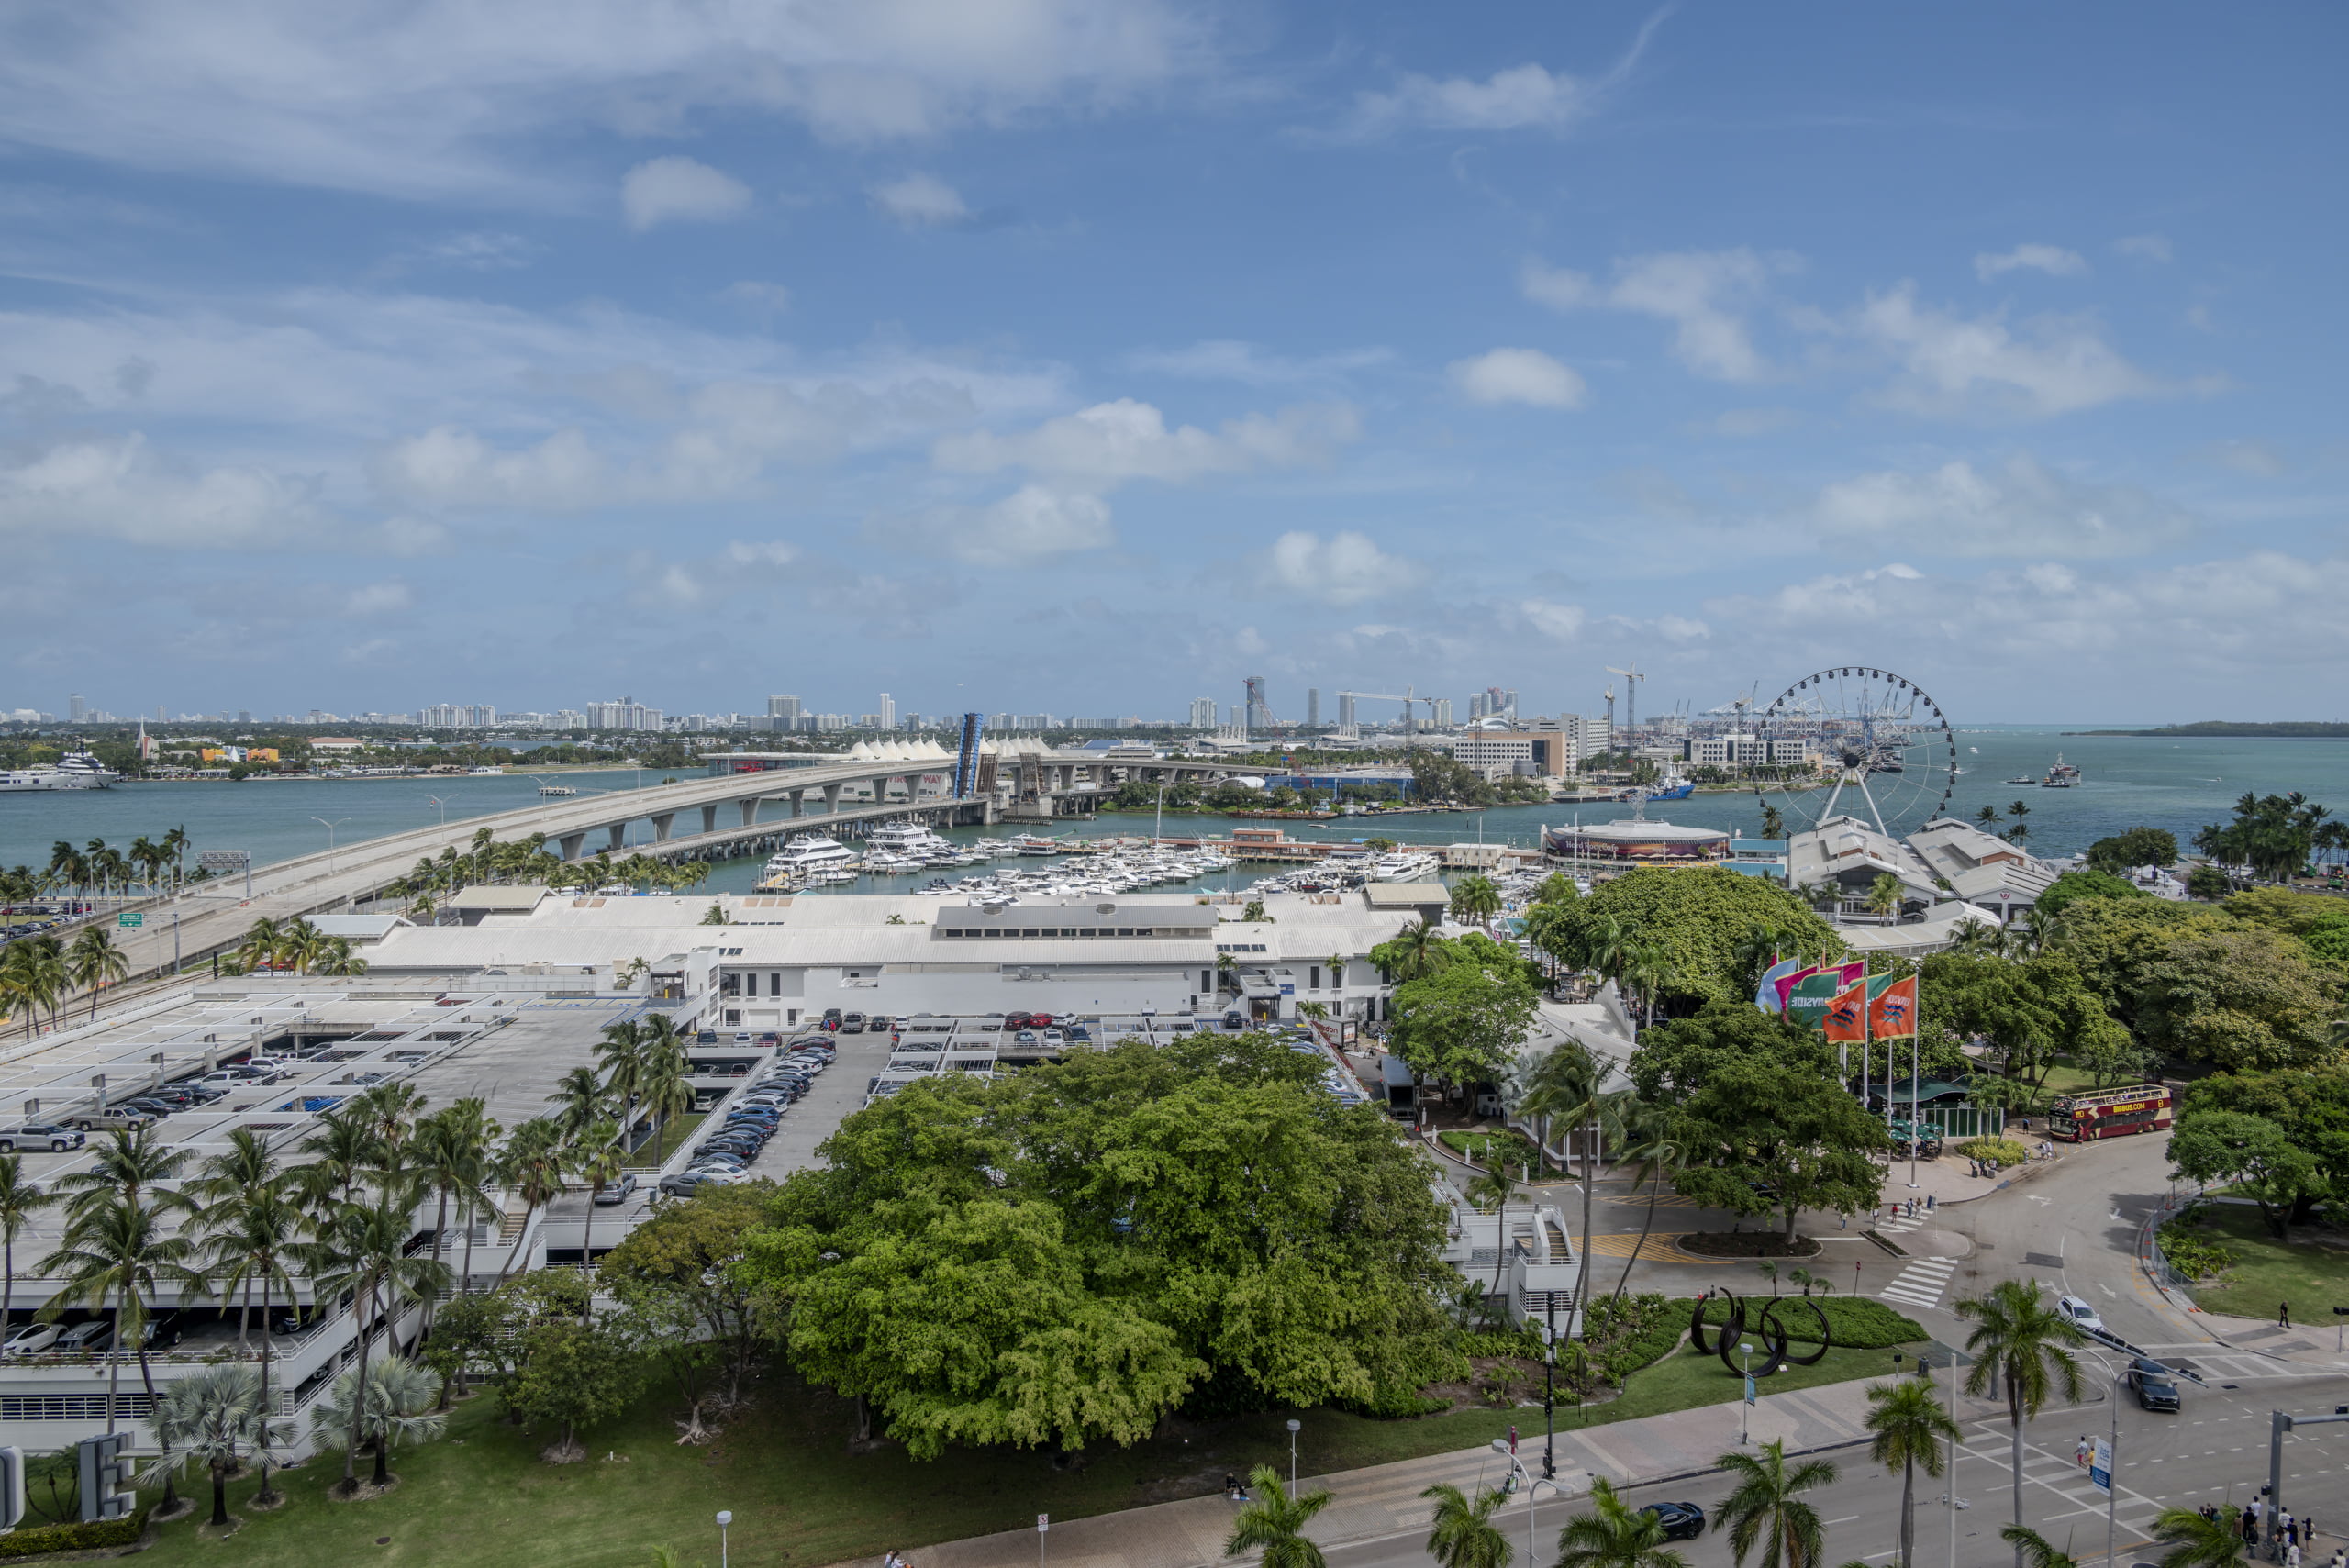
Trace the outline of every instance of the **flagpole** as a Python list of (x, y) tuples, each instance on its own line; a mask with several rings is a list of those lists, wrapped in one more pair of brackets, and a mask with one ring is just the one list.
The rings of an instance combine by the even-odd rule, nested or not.
[(1920, 1035), (1913, 1031), (1910, 1036), (1912, 1048), (1911, 1096), (1911, 1166), (1909, 1186), (1912, 1191), (1918, 1187), (1917, 1172), (1919, 1145), (1921, 1141), (1921, 1128), (1919, 1110)]

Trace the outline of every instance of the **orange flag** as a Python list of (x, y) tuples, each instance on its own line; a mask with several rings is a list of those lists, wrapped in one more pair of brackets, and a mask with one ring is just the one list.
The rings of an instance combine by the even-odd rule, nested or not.
[(1823, 1020), (1824, 1038), (1829, 1041), (1864, 1041), (1869, 1039), (1865, 979), (1836, 994), (1829, 1003)]
[(1895, 982), (1876, 997), (1872, 1005), (1871, 1032), (1878, 1040), (1911, 1038), (1918, 1034), (1918, 976), (1910, 975)]

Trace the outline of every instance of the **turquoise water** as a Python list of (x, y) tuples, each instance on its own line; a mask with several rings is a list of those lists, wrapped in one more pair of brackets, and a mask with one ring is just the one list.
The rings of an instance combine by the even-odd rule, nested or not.
[[(2240, 794), (2301, 791), (2349, 816), (2349, 740), (2088, 739), (2062, 733), (2066, 727), (1978, 727), (1957, 734), (1960, 776), (1950, 810), (1970, 820), (1980, 806), (2026, 802), (2030, 849), (2062, 855), (2132, 825), (2168, 828), (2183, 842), (2205, 824), (2223, 820)], [(54, 840), (101, 838), (118, 847), (184, 825), (197, 849), (243, 849), (261, 864), (326, 849), (330, 820), (339, 844), (427, 826), (450, 821), (534, 805), (539, 782), (525, 775), (462, 778), (126, 784), (106, 791), (0, 795), (0, 865), (45, 865)], [(1467, 814), (1420, 815), (1284, 825), (1293, 837), (1344, 840), (1373, 834), (1429, 844), (1485, 839), (1531, 846), (1544, 824), (1608, 820), (1630, 815), (1629, 806), (1551, 805)], [(1753, 832), (1760, 828), (1759, 805), (1752, 795), (1701, 795), (1651, 806), (1650, 816), (1686, 824)], [(2012, 777), (2043, 775), (2059, 752), (2084, 771), (2083, 787), (2056, 791), (2005, 783)], [(1150, 816), (1115, 814), (1052, 831), (1148, 835)], [(584, 793), (660, 783), (661, 773), (620, 773), (562, 776)], [(746, 892), (755, 880), (762, 860), (746, 858), (714, 868), (712, 889)], [(1234, 819), (1170, 814), (1164, 822), (1169, 834), (1226, 833)], [(927, 877), (861, 881), (843, 891), (911, 887)], [(1264, 873), (1253, 866), (1200, 885), (1244, 885)], [(650, 826), (640, 821), (630, 830), (635, 842), (650, 839)], [(965, 828), (947, 835), (963, 840), (985, 836)], [(771, 817), (788, 810), (772, 802)]]

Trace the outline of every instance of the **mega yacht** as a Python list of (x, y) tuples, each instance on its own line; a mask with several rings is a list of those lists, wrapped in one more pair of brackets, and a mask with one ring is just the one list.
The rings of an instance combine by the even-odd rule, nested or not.
[(828, 836), (818, 833), (800, 836), (790, 840), (766, 862), (765, 872), (770, 876), (779, 874), (794, 875), (835, 869), (852, 863), (856, 858), (854, 852)]
[(0, 793), (93, 789), (107, 787), (120, 777), (86, 751), (65, 754), (57, 764), (0, 771)]
[(1383, 855), (1372, 864), (1368, 871), (1369, 879), (1375, 882), (1403, 882), (1419, 880), (1435, 872), (1439, 866), (1435, 855), (1415, 851), (1399, 849)]
[(880, 825), (873, 828), (867, 837), (868, 849), (919, 859), (955, 852), (955, 847), (925, 824), (915, 822), (893, 822)]

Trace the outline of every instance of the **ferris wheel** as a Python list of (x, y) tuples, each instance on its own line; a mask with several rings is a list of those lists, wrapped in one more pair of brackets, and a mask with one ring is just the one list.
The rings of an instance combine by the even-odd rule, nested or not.
[(1958, 773), (1954, 731), (1944, 714), (1924, 690), (1896, 673), (1850, 665), (1824, 670), (1803, 678), (1758, 712), (1755, 728), (1763, 756), (1754, 772), (1757, 793), (1792, 825), (1812, 828), (1837, 815), (1858, 816), (1889, 836), (1901, 836), (1947, 810)]

